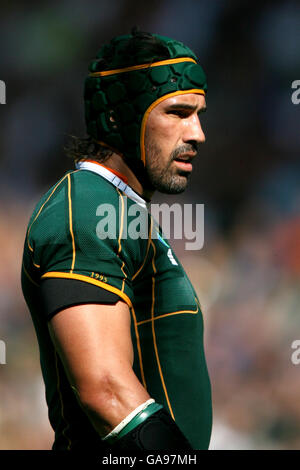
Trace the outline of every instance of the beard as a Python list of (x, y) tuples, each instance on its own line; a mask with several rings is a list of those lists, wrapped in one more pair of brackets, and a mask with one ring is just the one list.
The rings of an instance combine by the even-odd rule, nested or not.
[(190, 173), (179, 169), (172, 162), (181, 154), (187, 152), (195, 152), (196, 147), (190, 144), (181, 145), (181, 146), (172, 151), (169, 157), (168, 163), (164, 163), (161, 149), (152, 141), (145, 141), (145, 147), (147, 158), (146, 168), (149, 190), (156, 190), (166, 194), (177, 194), (181, 193), (186, 189), (190, 175)]

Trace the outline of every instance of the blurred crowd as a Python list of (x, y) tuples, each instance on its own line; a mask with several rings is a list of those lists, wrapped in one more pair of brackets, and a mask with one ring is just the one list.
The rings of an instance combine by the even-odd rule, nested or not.
[(299, 46), (300, 5), (297, 1), (225, 2), (162, 0), (153, 0), (149, 6), (136, 0), (57, 1), (5, 3), (0, 20), (1, 58), (0, 79), (6, 82), (8, 104), (0, 106), (0, 339), (6, 342), (6, 364), (0, 364), (0, 449), (50, 449), (54, 435), (48, 422), (36, 337), (20, 288), (21, 260), (26, 227), (33, 208), (39, 198), (72, 164), (64, 155), (63, 148), (67, 134), (84, 136), (83, 83), (89, 62), (103, 43), (115, 35), (129, 32), (132, 26), (181, 40), (196, 52), (208, 77), (207, 112), (203, 120), (207, 141), (199, 153), (189, 188), (179, 197), (155, 195), (153, 202), (205, 203), (205, 243), (201, 251), (185, 251), (183, 241), (174, 240), (174, 248), (198, 292), (204, 315), (206, 355), (212, 384), (214, 419), (211, 449), (300, 449), (300, 367), (291, 363), (292, 342), (300, 337), (299, 307), (300, 255), (300, 158), (300, 107), (291, 102), (291, 83), (299, 78), (300, 62)]

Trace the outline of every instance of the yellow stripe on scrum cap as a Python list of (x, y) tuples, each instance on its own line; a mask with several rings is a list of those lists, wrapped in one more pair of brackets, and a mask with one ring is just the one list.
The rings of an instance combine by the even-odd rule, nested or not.
[(153, 67), (167, 65), (184, 62), (192, 62), (196, 64), (197, 62), (193, 59), (189, 57), (185, 57), (183, 58), (169, 59), (151, 63), (137, 65), (123, 68), (97, 72), (93, 72), (88, 75), (91, 77), (107, 76), (111, 75), (121, 73)]
[(200, 94), (205, 95), (205, 91), (202, 89), (191, 89), (189, 90), (182, 90), (174, 92), (169, 93), (159, 98), (152, 103), (147, 109), (143, 117), (142, 123), (141, 126), (140, 143), (140, 147), (141, 159), (145, 167), (145, 134), (146, 124), (150, 113), (156, 105), (157, 105), (161, 102), (171, 97), (179, 95), (197, 93), (195, 94)]

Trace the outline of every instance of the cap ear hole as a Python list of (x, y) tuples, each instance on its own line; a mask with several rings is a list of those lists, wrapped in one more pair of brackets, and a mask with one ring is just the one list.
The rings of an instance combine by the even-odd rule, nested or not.
[(116, 122), (116, 120), (115, 115), (113, 110), (109, 110), (109, 116), (110, 114), (109, 119), (109, 121), (112, 122)]
[(177, 82), (177, 78), (176, 77), (172, 77), (170, 81), (173, 82), (171, 83)]

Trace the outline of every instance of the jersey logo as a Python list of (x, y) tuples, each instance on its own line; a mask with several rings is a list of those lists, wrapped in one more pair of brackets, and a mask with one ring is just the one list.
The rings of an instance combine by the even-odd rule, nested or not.
[(173, 265), (178, 265), (178, 264), (174, 258), (172, 253), (171, 248), (169, 248), (167, 254), (169, 258), (169, 259)]

